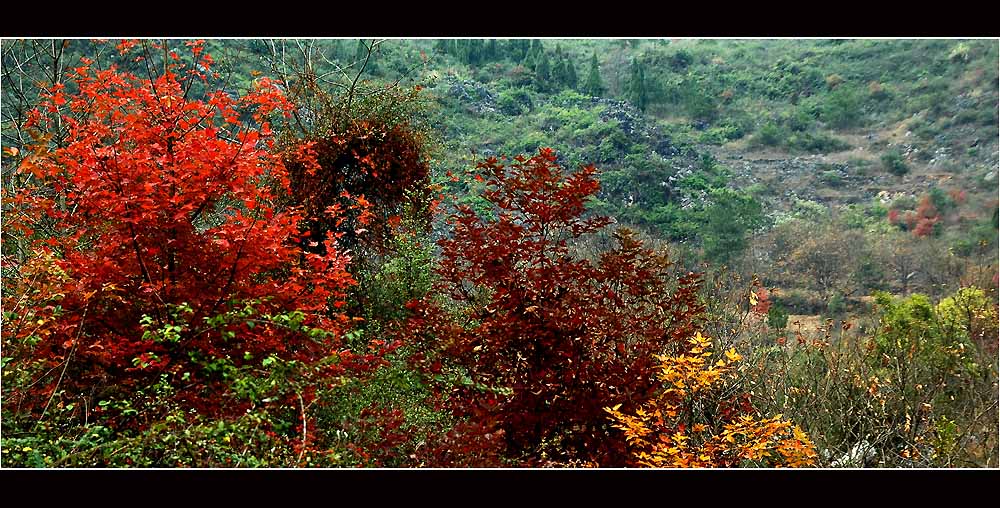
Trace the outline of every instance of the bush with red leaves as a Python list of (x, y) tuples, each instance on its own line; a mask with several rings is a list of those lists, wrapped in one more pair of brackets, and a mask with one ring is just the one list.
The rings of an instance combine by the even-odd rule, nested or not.
[[(269, 152), (271, 115), (290, 109), (282, 93), (266, 79), (241, 99), (219, 90), (197, 99), (191, 96), (192, 83), (209, 82), (211, 60), (198, 41), (188, 43), (196, 65), (186, 65), (172, 50), (163, 74), (144, 78), (113, 68), (101, 69), (88, 59), (72, 70), (71, 86), (55, 85), (28, 124), (38, 131), (39, 142), (18, 169), (30, 182), (9, 200), (8, 232), (22, 237), (35, 256), (16, 266), (4, 285), (4, 356), (36, 379), (14, 389), (6, 403), (40, 419), (58, 397), (86, 402), (81, 407), (95, 408), (100, 400), (123, 399), (152, 384), (165, 382), (176, 389), (171, 399), (208, 417), (243, 414), (250, 405), (261, 403), (264, 388), (236, 383), (236, 376), (269, 376), (274, 365), (303, 365), (311, 375), (335, 376), (373, 369), (378, 361), (340, 362), (341, 334), (352, 322), (338, 310), (353, 279), (346, 269), (351, 259), (335, 246), (339, 234), (332, 228), (311, 239), (325, 247), (321, 253), (301, 253), (300, 225), (308, 216), (300, 209), (275, 205), (291, 185), (281, 160)], [(68, 136), (54, 147), (43, 134), (58, 124), (67, 125)], [(139, 427), (149, 422), (139, 414), (128, 421)], [(119, 50), (125, 55), (134, 45), (122, 44)]]
[[(617, 247), (592, 260), (573, 255), (570, 243), (609, 224), (607, 217), (585, 217), (585, 201), (597, 192), (596, 168), (589, 166), (567, 175), (557, 163), (552, 149), (542, 149), (534, 158), (515, 157), (511, 164), (492, 158), (479, 165), (488, 187), (483, 196), (495, 206), (495, 217), (483, 217), (463, 205), (451, 219), (454, 235), (441, 241), (442, 257), (437, 295), (409, 304), (415, 315), (402, 326), (406, 342), (418, 352), (413, 361), (436, 382), (447, 408), (481, 439), (466, 438), (453, 444), (450, 456), (472, 456), (529, 465), (597, 463), (602, 466), (621, 466), (629, 460), (623, 440), (608, 426), (603, 407), (616, 404), (637, 404), (649, 398), (657, 387), (654, 355), (679, 347), (698, 329), (704, 308), (697, 297), (701, 276), (692, 273), (675, 278), (667, 257), (645, 248), (627, 229), (616, 232)], [(476, 447), (483, 443), (495, 444), (502, 437), (502, 452), (495, 456)]]

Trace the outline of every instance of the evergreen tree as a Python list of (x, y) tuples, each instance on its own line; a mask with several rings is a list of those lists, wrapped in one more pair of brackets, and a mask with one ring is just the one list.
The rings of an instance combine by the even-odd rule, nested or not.
[(631, 74), (628, 91), (628, 98), (640, 111), (645, 111), (647, 103), (647, 92), (644, 77), (644, 68), (637, 59), (633, 59), (632, 63)]
[(516, 47), (518, 52), (518, 56), (516, 62), (520, 62), (524, 61), (528, 54), (530, 50), (530, 41), (526, 39), (520, 39), (515, 42), (517, 43)]
[(552, 79), (551, 67), (548, 54), (544, 52), (542, 52), (535, 67), (536, 79), (540, 89), (545, 89), (549, 88), (550, 82)]
[(469, 40), (465, 39), (459, 39), (454, 42), (456, 42), (455, 51), (455, 55), (461, 63), (468, 63), (468, 56)]
[(536, 59), (533, 53), (529, 51), (524, 59), (522, 60), (521, 65), (527, 69), (533, 70), (536, 66)]
[(711, 196), (712, 205), (704, 211), (704, 224), (701, 230), (704, 251), (707, 259), (720, 265), (728, 263), (739, 256), (748, 245), (747, 234), (765, 223), (766, 219), (760, 204), (750, 195), (729, 189), (721, 189), (713, 192)]
[(556, 62), (552, 69), (552, 82), (556, 87), (561, 88), (568, 86), (568, 74), (565, 57), (557, 57)]
[(330, 59), (335, 61), (340, 60), (342, 52), (342, 40), (338, 39), (330, 40), (329, 53)]
[(578, 76), (572, 58), (567, 58), (566, 61), (567, 86), (573, 89), (577, 89), (578, 83)]
[(504, 46), (504, 48), (506, 55), (511, 61), (516, 63), (523, 62), (525, 59), (530, 46), (530, 41), (523, 39), (511, 39)]
[(544, 52), (542, 42), (537, 39), (533, 39), (527, 54), (523, 62), (524, 66), (533, 69), (538, 65), (538, 61), (540, 57)]
[(497, 41), (496, 39), (490, 39), (486, 46), (484, 54), (484, 61), (496, 61), (499, 57), (499, 53)]
[(584, 91), (593, 96), (599, 96), (603, 94), (605, 90), (600, 76), (598, 59), (595, 51), (592, 55), (590, 69), (587, 79), (584, 85)]
[(483, 41), (479, 39), (468, 40), (466, 51), (466, 62), (471, 65), (479, 65), (482, 61), (483, 45), (484, 47)]

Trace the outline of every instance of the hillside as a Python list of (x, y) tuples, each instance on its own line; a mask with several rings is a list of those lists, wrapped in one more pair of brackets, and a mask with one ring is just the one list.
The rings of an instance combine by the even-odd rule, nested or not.
[[(845, 221), (865, 231), (868, 245), (905, 242), (906, 234), (893, 234), (890, 216), (916, 216), (921, 198), (935, 196), (934, 237), (910, 247), (956, 253), (963, 258), (995, 248), (998, 150), (997, 41), (899, 40), (718, 41), (714, 40), (543, 40), (523, 41), (385, 41), (383, 78), (407, 80), (425, 87), (435, 104), (429, 122), (440, 135), (440, 148), (433, 166), (439, 182), (458, 196), (475, 196), (481, 188), (475, 181), (450, 182), (442, 173), (463, 174), (478, 160), (497, 154), (531, 153), (540, 146), (552, 146), (568, 166), (592, 163), (600, 169), (602, 189), (590, 209), (640, 227), (655, 237), (694, 246), (711, 261), (736, 263), (747, 244), (779, 265), (784, 261), (770, 240), (774, 226), (805, 219), (814, 222)], [(925, 291), (941, 291), (936, 276), (919, 271), (903, 284), (898, 281), (910, 274), (885, 274), (844, 286), (842, 292), (861, 296), (874, 288), (907, 289), (913, 281)], [(737, 225), (719, 225), (711, 216), (739, 209)], [(412, 59), (423, 58), (421, 66), (399, 75), (387, 69), (403, 69), (396, 59)], [(810, 287), (810, 283), (773, 278), (772, 285)], [(816, 295), (803, 309), (825, 306)], [(900, 228), (914, 231), (916, 221)]]

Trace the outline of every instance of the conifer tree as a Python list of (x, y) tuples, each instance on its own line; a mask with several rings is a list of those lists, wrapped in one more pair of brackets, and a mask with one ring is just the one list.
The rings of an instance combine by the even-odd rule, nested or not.
[(483, 55), (485, 47), (484, 41), (480, 39), (473, 39), (468, 41), (467, 50), (467, 56), (466, 61), (471, 65), (477, 65), (483, 62)]
[(523, 39), (514, 39), (516, 40), (511, 40), (506, 43), (504, 49), (508, 58), (515, 63), (524, 61), (530, 47), (530, 41)]
[(542, 52), (537, 62), (535, 69), (537, 82), (542, 89), (548, 88), (552, 78), (551, 64), (550, 63), (548, 53)]
[(578, 76), (572, 58), (566, 58), (567, 86), (573, 89), (577, 89), (578, 83)]
[(483, 59), (486, 61), (494, 61), (498, 59), (499, 55), (499, 51), (497, 41), (496, 39), (490, 39), (486, 46)]
[(558, 58), (552, 69), (552, 82), (560, 89), (568, 86), (568, 80), (569, 82), (566, 60), (563, 56), (563, 58)]
[(647, 103), (647, 92), (644, 80), (644, 69), (638, 59), (632, 59), (631, 78), (629, 83), (628, 94), (629, 99), (640, 111), (645, 111)]
[(544, 52), (543, 46), (541, 41), (537, 39), (533, 39), (523, 63), (525, 67), (533, 69), (537, 67), (539, 59)]
[(603, 94), (605, 90), (600, 76), (598, 59), (595, 51), (592, 55), (590, 69), (587, 79), (584, 86), (584, 91), (593, 96), (599, 96)]
[(459, 39), (455, 41), (455, 54), (456, 58), (463, 63), (468, 63), (468, 54), (469, 40), (465, 39)]

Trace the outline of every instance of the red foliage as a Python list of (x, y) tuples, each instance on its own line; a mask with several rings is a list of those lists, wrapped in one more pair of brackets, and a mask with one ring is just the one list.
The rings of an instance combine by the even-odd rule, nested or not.
[(888, 215), (888, 220), (890, 224), (894, 225), (898, 225), (899, 221), (900, 211), (896, 208), (889, 210)]
[(948, 192), (949, 195), (956, 205), (961, 205), (965, 203), (967, 199), (967, 194), (965, 190), (959, 189), (953, 189)]
[[(447, 405), (482, 436), (503, 436), (505, 456), (529, 464), (584, 461), (609, 466), (626, 464), (628, 455), (621, 438), (611, 432), (602, 408), (619, 403), (637, 403), (650, 397), (657, 386), (654, 356), (693, 335), (703, 308), (697, 297), (701, 276), (691, 273), (674, 281), (667, 258), (643, 247), (627, 230), (616, 232), (617, 248), (600, 254), (596, 260), (573, 255), (569, 242), (600, 229), (611, 221), (603, 217), (583, 218), (586, 200), (599, 188), (592, 165), (566, 176), (551, 149), (543, 149), (531, 159), (516, 157), (509, 167), (494, 158), (479, 165), (488, 179), (484, 197), (496, 207), (496, 218), (484, 218), (462, 205), (452, 220), (454, 235), (442, 241), (439, 294), (463, 305), (459, 315), (448, 314), (448, 303), (432, 297), (410, 304), (415, 315), (403, 328), (408, 341), (419, 351), (414, 360), (432, 377), (467, 376), (465, 382), (447, 384)], [(469, 440), (461, 454), (476, 454), (475, 441)]]
[(752, 306), (752, 311), (761, 315), (767, 315), (768, 312), (773, 302), (769, 299), (770, 295), (766, 288), (759, 288), (756, 292), (756, 304)]
[[(385, 248), (392, 231), (389, 218), (401, 215), (404, 204), (422, 195), (406, 192), (424, 188), (429, 182), (429, 167), (424, 155), (422, 137), (405, 125), (389, 125), (373, 121), (355, 121), (344, 131), (304, 142), (284, 158), (289, 172), (291, 194), (295, 203), (302, 206), (308, 219), (308, 228), (312, 238), (323, 238), (328, 231), (345, 230), (339, 242), (347, 248), (353, 248), (361, 242), (379, 252)], [(350, 207), (353, 196), (359, 196), (368, 207)], [(417, 206), (422, 212), (429, 225), (429, 214), (425, 207)], [(318, 245), (313, 251), (322, 252)]]
[[(57, 148), (37, 147), (18, 169), (34, 181), (10, 201), (19, 211), (7, 224), (33, 240), (32, 250), (39, 255), (20, 269), (40, 276), (22, 278), (22, 285), (5, 292), (4, 309), (17, 308), (16, 296), (36, 291), (26, 312), (40, 325), (3, 330), (16, 340), (33, 336), (41, 339), (24, 360), (40, 361), (66, 376), (51, 375), (22, 395), (26, 407), (40, 411), (55, 388), (100, 398), (105, 391), (129, 392), (165, 374), (174, 386), (183, 386), (174, 397), (204, 414), (239, 413), (244, 406), (228, 403), (225, 376), (204, 369), (204, 362), (220, 358), (239, 366), (271, 356), (310, 362), (336, 354), (339, 332), (350, 324), (345, 316), (329, 309), (342, 305), (346, 288), (354, 282), (346, 269), (350, 259), (335, 247), (336, 233), (313, 239), (329, 247), (321, 254), (303, 254), (296, 244), (303, 215), (298, 209), (278, 209), (274, 204), (277, 194), (287, 192), (288, 180), (282, 161), (267, 151), (268, 115), (288, 109), (282, 94), (266, 80), (239, 100), (219, 90), (199, 100), (188, 97), (192, 79), (206, 79), (212, 60), (194, 43), (195, 69), (170, 61), (163, 75), (146, 80), (114, 68), (99, 70), (86, 60), (74, 70), (72, 96), (59, 85), (33, 114), (32, 125), (43, 130), (58, 121), (68, 126), (68, 135)], [(256, 325), (240, 320), (212, 327), (205, 319), (245, 307), (253, 307), (256, 316), (301, 310), (304, 325), (331, 333), (325, 338), (310, 337), (296, 326), (283, 326), (261, 319)], [(140, 324), (144, 315), (152, 318), (154, 330), (175, 324), (182, 328), (174, 341), (151, 338)], [(190, 313), (177, 316), (177, 304), (190, 306)], [(249, 115), (260, 128), (245, 124), (240, 116)], [(326, 374), (344, 373), (341, 366), (331, 365)]]
[(929, 219), (938, 217), (939, 213), (932, 200), (929, 195), (925, 195), (921, 200), (916, 210), (918, 217)]
[(938, 218), (935, 217), (930, 219), (922, 218), (918, 220), (916, 226), (913, 231), (915, 236), (921, 237), (930, 235), (934, 230), (934, 228), (938, 221)]
[(915, 236), (921, 237), (926, 236), (932, 233), (936, 224), (941, 221), (940, 215), (929, 195), (925, 195), (920, 202), (916, 211), (914, 214), (908, 214), (908, 223), (913, 231)]

